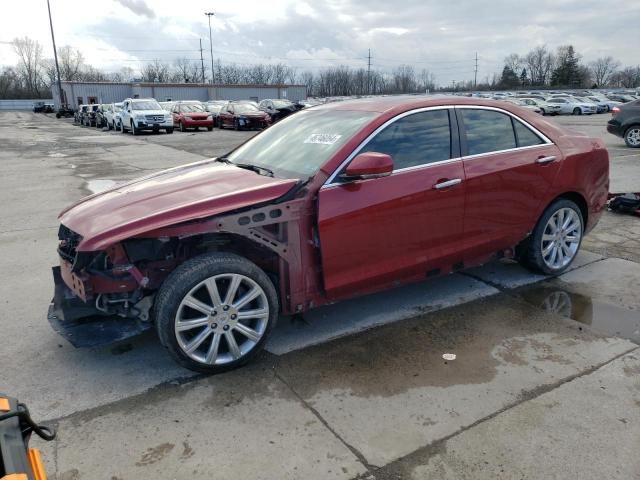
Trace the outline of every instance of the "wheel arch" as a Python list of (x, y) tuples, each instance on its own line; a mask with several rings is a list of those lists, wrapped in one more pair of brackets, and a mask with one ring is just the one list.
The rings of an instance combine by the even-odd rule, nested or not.
[(543, 213), (551, 205), (556, 201), (560, 199), (566, 199), (574, 202), (579, 208), (581, 212), (583, 219), (583, 224), (585, 229), (588, 222), (589, 216), (589, 210), (587, 202), (583, 195), (578, 192), (574, 191), (569, 191), (559, 195), (554, 198), (547, 204), (543, 210)]

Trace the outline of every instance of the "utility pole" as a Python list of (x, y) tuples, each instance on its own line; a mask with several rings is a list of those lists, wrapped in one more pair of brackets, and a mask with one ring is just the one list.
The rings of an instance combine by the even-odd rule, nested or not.
[(202, 40), (200, 37), (200, 49), (201, 63), (202, 81), (203, 85), (205, 82), (204, 63), (203, 57)]
[(474, 89), (477, 88), (477, 81), (478, 63), (478, 55), (476, 51), (475, 57), (475, 61), (474, 80)]
[(211, 84), (215, 83), (214, 82), (214, 65), (213, 60), (212, 39), (211, 20), (211, 16), (215, 15), (214, 14), (214, 12), (205, 12), (205, 13), (208, 17), (209, 24), (210, 44), (211, 69), (212, 70), (211, 77)]
[(368, 59), (367, 78), (367, 94), (370, 94), (370, 82), (371, 62), (371, 49), (368, 49)]
[(51, 33), (53, 46), (55, 63), (57, 76), (58, 90), (60, 103), (59, 108), (62, 108), (62, 105), (66, 103), (63, 97), (63, 93), (61, 85), (61, 81), (56, 47), (53, 27), (52, 20), (50, 5), (49, 0), (47, 0), (48, 11), (49, 15)]

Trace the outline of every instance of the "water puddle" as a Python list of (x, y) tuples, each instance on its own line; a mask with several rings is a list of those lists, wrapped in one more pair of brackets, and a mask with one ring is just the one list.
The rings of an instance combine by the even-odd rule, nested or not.
[(116, 182), (112, 180), (100, 179), (90, 180), (86, 182), (85, 188), (93, 194), (99, 193), (115, 186)]
[(595, 330), (604, 334), (626, 338), (636, 343), (640, 343), (640, 311), (636, 311), (597, 300), (585, 295), (575, 293), (548, 283), (520, 288), (516, 292), (519, 296), (529, 303), (546, 311), (560, 315), (590, 326)]

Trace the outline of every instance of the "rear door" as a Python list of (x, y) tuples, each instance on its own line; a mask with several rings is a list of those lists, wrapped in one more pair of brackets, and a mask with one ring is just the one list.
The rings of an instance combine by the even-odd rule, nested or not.
[(514, 246), (532, 230), (547, 201), (562, 160), (562, 153), (550, 140), (532, 126), (515, 116), (504, 111), (483, 107), (456, 107), (461, 133), (461, 143), (466, 181), (466, 193), (464, 229), (464, 236), (470, 244), (465, 257), (465, 263), (474, 263), (478, 257)]
[(386, 177), (342, 182), (338, 175), (319, 191), (319, 231), (325, 289), (330, 297), (346, 296), (420, 278), (461, 260), (464, 207), (464, 175), (462, 161), (459, 157), (459, 147), (454, 113), (445, 107), (411, 112), (395, 118), (380, 129), (352, 154), (368, 151), (390, 154), (394, 161), (394, 172)]

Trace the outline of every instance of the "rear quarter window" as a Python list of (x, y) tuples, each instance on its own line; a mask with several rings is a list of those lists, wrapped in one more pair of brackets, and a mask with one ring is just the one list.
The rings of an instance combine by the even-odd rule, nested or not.
[(467, 155), (474, 155), (516, 148), (516, 140), (510, 116), (500, 112), (490, 110), (472, 109), (461, 109), (466, 139), (467, 151)]

